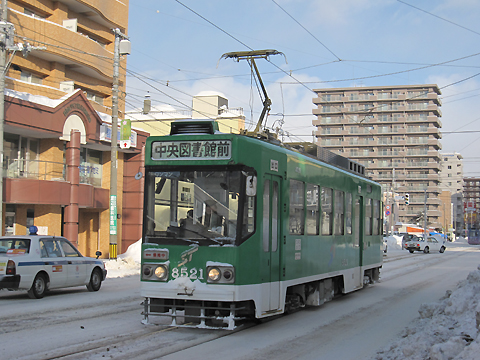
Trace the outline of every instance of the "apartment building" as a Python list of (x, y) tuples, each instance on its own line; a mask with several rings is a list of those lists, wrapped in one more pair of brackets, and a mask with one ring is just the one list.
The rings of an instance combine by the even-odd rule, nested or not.
[[(401, 222), (408, 223), (422, 222), (426, 196), (428, 226), (442, 229), (439, 193), (439, 183), (441, 139), (441, 110), (440, 91), (437, 85), (411, 85), (406, 86), (341, 88), (315, 89), (317, 96), (312, 102), (317, 106), (312, 112), (318, 118), (312, 122), (317, 128), (315, 134), (318, 145), (356, 161), (365, 166), (367, 176), (382, 184), (385, 192), (391, 195), (385, 200), (391, 205), (395, 205), (394, 195), (397, 194), (397, 206), (392, 206), (393, 211), (389, 223)], [(409, 193), (409, 205), (399, 200)]]
[[(40, 234), (65, 235), (86, 255), (93, 256), (98, 249), (103, 252), (103, 257), (109, 257), (111, 249), (109, 245), (111, 215), (109, 200), (110, 193), (111, 159), (113, 59), (115, 40), (113, 28), (127, 34), (129, 0), (43, 0), (9, 0), (6, 19), (14, 26), (13, 38), (15, 43), (21, 43), (25, 52), (7, 52), (4, 131), (3, 186), (3, 234), (25, 234), (30, 225), (37, 225)], [(142, 167), (142, 147), (149, 133), (135, 128), (131, 133), (132, 147), (125, 149), (118, 148), (117, 183), (117, 215), (115, 219), (118, 245), (112, 249), (119, 254), (141, 237), (142, 185), (135, 177)], [(124, 94), (126, 57), (121, 57), (119, 93)], [(121, 95), (118, 100), (119, 118), (124, 118), (124, 100)], [(28, 52), (29, 46), (33, 46), (35, 50)]]
[(468, 229), (472, 228), (479, 229), (480, 225), (479, 217), (478, 215), (480, 211), (480, 177), (467, 177), (462, 180), (464, 180), (464, 187), (463, 191), (464, 199), (464, 214), (465, 228)]
[(441, 153), (440, 188), (445, 191), (449, 191), (451, 195), (452, 217), (452, 225), (457, 235), (463, 234), (462, 230), (464, 229), (464, 210), (463, 193), (464, 189), (463, 172), (463, 158), (461, 154), (457, 153)]

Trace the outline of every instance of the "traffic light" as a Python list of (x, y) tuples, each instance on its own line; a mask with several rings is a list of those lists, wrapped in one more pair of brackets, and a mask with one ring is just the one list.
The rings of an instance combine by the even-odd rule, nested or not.
[(405, 205), (409, 205), (409, 195), (407, 192), (404, 196)]

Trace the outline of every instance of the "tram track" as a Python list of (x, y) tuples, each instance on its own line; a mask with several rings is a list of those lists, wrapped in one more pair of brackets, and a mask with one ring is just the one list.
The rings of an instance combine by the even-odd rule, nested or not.
[(188, 329), (170, 326), (147, 325), (140, 331), (119, 336), (113, 336), (93, 341), (86, 344), (80, 344), (58, 349), (40, 356), (19, 358), (18, 360), (83, 360), (103, 358), (112, 358), (118, 360), (153, 360), (166, 355), (229, 335), (235, 332), (228, 331)]
[[(86, 321), (100, 317), (133, 311), (137, 311), (140, 313), (140, 299), (136, 297), (122, 299), (114, 308), (110, 305), (87, 305), (80, 307), (69, 307), (61, 309), (54, 309), (43, 312), (32, 317), (32, 314), (26, 315), (18, 315), (14, 317), (4, 317), (0, 318), (2, 325), (0, 328), (0, 334), (5, 334), (17, 332), (27, 329), (45, 328), (47, 326), (53, 326), (64, 323), (67, 318), (69, 322), (80, 321)], [(87, 309), (94, 311), (81, 311)]]

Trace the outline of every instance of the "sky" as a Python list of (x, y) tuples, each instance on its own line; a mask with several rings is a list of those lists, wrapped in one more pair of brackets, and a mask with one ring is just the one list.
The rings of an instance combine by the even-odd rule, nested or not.
[(133, 49), (127, 59), (126, 111), (141, 107), (146, 93), (150, 96), (152, 106), (169, 105), (178, 110), (191, 110), (192, 97), (203, 91), (216, 91), (226, 96), (230, 108), (243, 108), (247, 125), (253, 129), (262, 109), (260, 95), (247, 62), (221, 58), (222, 54), (235, 51), (273, 49), (283, 53), (256, 62), (272, 104), (265, 126), (271, 129), (281, 128), (287, 135), (286, 141), (312, 140), (315, 89), (345, 87), (427, 84), (436, 84), (441, 88), (442, 112), (442, 152), (458, 152), (464, 157), (464, 177), (480, 176), (480, 49), (477, 45), (480, 39), (480, 2), (476, 0), (219, 0), (130, 0), (128, 36)]

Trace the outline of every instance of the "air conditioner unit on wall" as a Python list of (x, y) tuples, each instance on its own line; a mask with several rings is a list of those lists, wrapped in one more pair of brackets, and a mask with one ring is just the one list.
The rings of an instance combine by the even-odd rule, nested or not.
[(77, 32), (77, 19), (75, 18), (73, 19), (69, 19), (63, 20), (63, 27), (74, 32)]
[(74, 81), (62, 81), (64, 82), (60, 82), (60, 90), (66, 92), (66, 93), (70, 93), (74, 91)]

